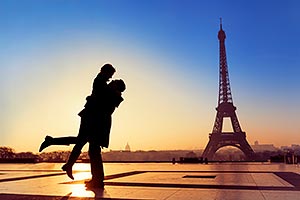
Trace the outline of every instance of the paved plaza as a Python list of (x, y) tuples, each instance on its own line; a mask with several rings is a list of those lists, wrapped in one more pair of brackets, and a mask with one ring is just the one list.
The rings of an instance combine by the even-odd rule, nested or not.
[(276, 199), (280, 200), (287, 199), (300, 199), (300, 167), (297, 165), (273, 164), (265, 163), (255, 163), (247, 164), (243, 163), (221, 164), (176, 164), (174, 165), (166, 163), (130, 164), (113, 164), (105, 163), (105, 167), (106, 177), (104, 190), (97, 189), (93, 190), (88, 190), (83, 182), (91, 177), (88, 164), (76, 164), (74, 167), (74, 174), (75, 180), (71, 180), (59, 169), (62, 164), (46, 163), (40, 163), (38, 164), (0, 164), (0, 199), (15, 199), (19, 200), (28, 199), (102, 199), (166, 199), (170, 200), (189, 199), (229, 199), (270, 200)]

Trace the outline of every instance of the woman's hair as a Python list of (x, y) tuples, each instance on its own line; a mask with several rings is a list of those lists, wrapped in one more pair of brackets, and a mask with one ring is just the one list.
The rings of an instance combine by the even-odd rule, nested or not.
[(117, 89), (121, 92), (125, 91), (126, 87), (126, 86), (123, 80), (121, 79), (116, 79), (118, 80), (114, 80), (116, 85)]

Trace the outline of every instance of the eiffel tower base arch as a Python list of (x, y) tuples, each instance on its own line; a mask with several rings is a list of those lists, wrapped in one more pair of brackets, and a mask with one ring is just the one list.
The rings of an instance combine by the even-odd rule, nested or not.
[(233, 132), (225, 133), (227, 132), (223, 132), (221, 133), (211, 133), (210, 136), (209, 141), (202, 155), (203, 158), (207, 158), (209, 160), (213, 160), (215, 153), (221, 148), (227, 146), (233, 146), (239, 148), (245, 155), (247, 160), (249, 161), (253, 161), (255, 160), (255, 156), (253, 151), (251, 147), (247, 141), (245, 132)]

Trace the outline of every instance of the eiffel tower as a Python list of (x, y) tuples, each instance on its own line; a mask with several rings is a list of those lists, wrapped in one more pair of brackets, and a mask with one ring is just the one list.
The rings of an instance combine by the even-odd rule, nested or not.
[[(242, 131), (241, 127), (238, 120), (236, 113), (236, 108), (233, 104), (233, 101), (230, 86), (228, 69), (226, 56), (225, 41), (226, 35), (222, 28), (222, 21), (220, 21), (220, 29), (218, 33), (219, 45), (220, 50), (219, 59), (219, 93), (217, 111), (216, 117), (213, 128), (212, 133), (209, 134), (209, 141), (202, 155), (203, 158), (207, 158), (209, 160), (213, 160), (214, 155), (217, 150), (223, 147), (228, 146), (233, 146), (238, 148), (244, 153), (248, 160), (254, 160), (254, 152), (249, 144), (246, 139), (246, 133)], [(233, 132), (222, 132), (223, 122), (223, 118), (230, 118)]]

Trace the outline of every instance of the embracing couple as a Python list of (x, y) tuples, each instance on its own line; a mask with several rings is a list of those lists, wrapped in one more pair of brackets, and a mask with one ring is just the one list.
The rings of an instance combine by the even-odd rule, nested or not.
[(83, 147), (88, 141), (89, 147), (88, 152), (90, 160), (92, 179), (86, 183), (86, 186), (90, 188), (104, 188), (104, 173), (101, 152), (101, 148), (105, 147), (107, 148), (109, 144), (109, 137), (112, 121), (111, 116), (117, 106), (118, 107), (123, 100), (122, 93), (126, 88), (125, 84), (123, 80), (113, 80), (109, 83), (107, 83), (116, 71), (114, 67), (110, 64), (106, 64), (101, 67), (100, 72), (94, 80), (93, 85), (92, 94), (86, 98), (86, 103), (83, 110), (78, 114), (81, 118), (80, 128), (77, 137), (64, 137), (54, 138), (50, 136), (46, 136), (45, 140), (41, 145), (39, 150), (40, 152), (47, 147), (53, 145), (66, 145), (75, 144), (69, 157), (67, 163), (63, 165), (62, 170), (66, 172), (71, 179), (74, 179), (72, 172), (72, 168), (80, 154)]

